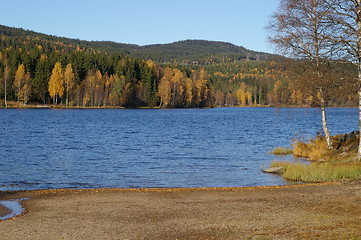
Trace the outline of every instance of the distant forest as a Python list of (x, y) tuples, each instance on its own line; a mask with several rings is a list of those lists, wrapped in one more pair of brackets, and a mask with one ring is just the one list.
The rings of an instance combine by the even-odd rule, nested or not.
[[(4, 106), (9, 102), (16, 102), (20, 105), (31, 103), (58, 104), (69, 106), (90, 107), (178, 107), (249, 106), (318, 106), (317, 94), (298, 83), (302, 77), (302, 70), (297, 61), (270, 54), (253, 51), (228, 43), (199, 40), (187, 40), (170, 44), (141, 46), (108, 42), (91, 42), (52, 36), (0, 25), (0, 105)], [(344, 84), (336, 85), (327, 97), (328, 106), (356, 106), (357, 99), (352, 80), (346, 79)], [(354, 66), (347, 64), (335, 63), (334, 72), (346, 70), (351, 77), (355, 71)]]

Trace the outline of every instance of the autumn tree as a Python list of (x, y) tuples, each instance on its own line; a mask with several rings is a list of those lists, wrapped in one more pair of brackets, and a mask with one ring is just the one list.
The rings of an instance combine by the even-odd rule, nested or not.
[(240, 105), (244, 106), (245, 104), (246, 106), (246, 101), (247, 97), (246, 94), (245, 89), (241, 88), (239, 88), (236, 93), (238, 101), (239, 101)]
[(29, 99), (31, 89), (31, 85), (30, 74), (27, 72), (25, 72), (25, 68), (24, 64), (20, 64), (18, 67), (17, 71), (16, 71), (14, 80), (13, 85), (17, 98), (18, 101), (23, 101), (24, 104), (28, 104), (27, 103)]
[(203, 107), (207, 105), (207, 101), (209, 100), (210, 89), (209, 88), (209, 76), (208, 72), (204, 69), (203, 68), (198, 71), (193, 73), (195, 79), (197, 79), (195, 83), (196, 93), (196, 97), (195, 99), (197, 107)]
[(67, 64), (67, 65), (64, 72), (64, 83), (66, 95), (66, 106), (70, 105), (69, 104), (69, 95), (70, 91), (74, 88), (75, 84), (75, 76), (73, 71), (72, 64)]
[(186, 107), (191, 107), (193, 105), (194, 95), (194, 88), (193, 83), (191, 78), (186, 78), (184, 79), (185, 93), (185, 97)]
[(246, 96), (246, 85), (243, 81), (240, 85), (240, 86), (236, 93), (237, 98), (241, 106), (242, 105), (246, 105), (246, 101), (247, 97)]
[(5, 108), (9, 107), (8, 106), (7, 101), (8, 89), (8, 85), (10, 81), (10, 69), (8, 64), (6, 62), (3, 74), (3, 79), (2, 77), (3, 81), (4, 91), (4, 100)]
[(172, 69), (167, 67), (167, 68), (164, 69), (164, 74), (162, 78), (160, 80), (158, 90), (158, 94), (160, 98), (160, 107), (165, 106), (165, 107), (169, 107), (171, 103), (172, 97), (172, 84), (171, 82), (173, 77), (173, 73)]
[(184, 83), (184, 75), (182, 71), (178, 69), (173, 69), (173, 76), (171, 80), (172, 89), (171, 94), (172, 103), (172, 107), (183, 107), (185, 106), (184, 101), (185, 90)]
[(328, 70), (328, 60), (332, 59), (337, 51), (337, 46), (330, 41), (330, 38), (333, 34), (332, 25), (324, 20), (330, 15), (330, 10), (326, 5), (324, 0), (306, 0), (302, 1), (296, 0), (281, 0), (278, 11), (272, 16), (269, 27), (271, 31), (271, 35), (270, 39), (272, 43), (276, 45), (281, 52), (292, 57), (300, 59), (308, 59), (310, 72), (314, 77), (309, 82), (308, 86), (316, 89), (319, 94), (322, 117), (322, 124), (328, 148), (332, 148), (332, 144), (330, 134), (327, 126), (325, 92), (332, 83), (329, 78), (325, 78), (325, 74)]
[[(246, 95), (247, 101), (249, 105), (252, 105), (252, 93), (248, 91), (247, 90)], [(256, 104), (256, 102), (253, 103)], [(256, 101), (256, 98), (255, 99)]]
[(62, 68), (60, 62), (57, 62), (54, 67), (48, 84), (48, 90), (50, 95), (53, 99), (53, 102), (55, 102), (55, 104), (58, 104), (58, 97), (60, 98), (63, 96), (64, 92), (63, 77)]
[(14, 82), (13, 83), (13, 87), (15, 91), (15, 96), (16, 94), (17, 100), (18, 102), (23, 99), (22, 90), (21, 92), (22, 87), (25, 77), (25, 69), (24, 64), (20, 64), (22, 65), (19, 65), (15, 74)]

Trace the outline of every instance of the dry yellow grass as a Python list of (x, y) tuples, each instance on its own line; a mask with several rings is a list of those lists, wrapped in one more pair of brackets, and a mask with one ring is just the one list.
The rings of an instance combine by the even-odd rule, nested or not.
[(324, 138), (319, 136), (314, 140), (311, 140), (310, 139), (308, 143), (301, 141), (297, 141), (293, 143), (293, 152), (294, 156), (307, 158), (310, 160), (319, 160), (324, 158), (328, 151), (327, 146), (327, 144)]

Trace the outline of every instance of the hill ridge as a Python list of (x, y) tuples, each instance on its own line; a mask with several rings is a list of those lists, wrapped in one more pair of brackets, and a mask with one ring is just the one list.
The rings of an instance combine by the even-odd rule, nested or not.
[(4, 25), (0, 25), (0, 35), (4, 35), (9, 37), (20, 36), (27, 36), (36, 38), (40, 40), (59, 42), (81, 47), (90, 51), (103, 51), (103, 52), (129, 55), (131, 57), (135, 57), (145, 59), (151, 59), (155, 61), (163, 63), (168, 62), (191, 62), (208, 63), (229, 62), (247, 60), (276, 60), (280, 58), (280, 56), (272, 54), (250, 50), (242, 46), (238, 46), (229, 42), (204, 40), (202, 39), (191, 39), (181, 40), (169, 43), (150, 44), (141, 46), (136, 44), (122, 43), (108, 40), (104, 41), (92, 41), (63, 37), (36, 32), (32, 30), (28, 30), (21, 28), (9, 27)]

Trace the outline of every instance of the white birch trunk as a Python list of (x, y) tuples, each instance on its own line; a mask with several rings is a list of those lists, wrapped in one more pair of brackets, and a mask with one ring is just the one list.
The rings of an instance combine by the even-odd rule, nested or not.
[(4, 94), (5, 108), (7, 108), (8, 107), (7, 102), (7, 76), (5, 75), (7, 75), (5, 72), (4, 83)]
[(70, 85), (66, 84), (66, 106), (68, 106), (69, 100), (69, 87), (68, 86)]
[(325, 136), (328, 150), (333, 148), (332, 145), (331, 137), (329, 131), (327, 123), (326, 110), (325, 105), (325, 101), (323, 96), (322, 89), (320, 89), (321, 97), (321, 105), (322, 123), (323, 129)]

